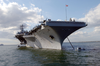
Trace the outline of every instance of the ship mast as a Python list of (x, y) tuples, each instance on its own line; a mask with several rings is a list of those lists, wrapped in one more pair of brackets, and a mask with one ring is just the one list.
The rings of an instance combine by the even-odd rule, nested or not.
[(22, 33), (24, 33), (24, 26), (23, 23), (20, 27)]

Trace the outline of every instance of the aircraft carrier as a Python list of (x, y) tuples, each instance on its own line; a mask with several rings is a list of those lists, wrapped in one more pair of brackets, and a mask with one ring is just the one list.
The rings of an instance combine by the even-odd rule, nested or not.
[(50, 19), (47, 20), (45, 20), (40, 22), (41, 24), (35, 27), (28, 32), (23, 30), (23, 28), (21, 28), (21, 32), (19, 32), (14, 36), (22, 43), (20, 44), (25, 44), (30, 46), (34, 48), (39, 48), (54, 49), (62, 49), (62, 45), (64, 40), (71, 34), (77, 30), (86, 26), (88, 25), (84, 22), (74, 21), (76, 20), (72, 21), (73, 20), (67, 21), (53, 21)]

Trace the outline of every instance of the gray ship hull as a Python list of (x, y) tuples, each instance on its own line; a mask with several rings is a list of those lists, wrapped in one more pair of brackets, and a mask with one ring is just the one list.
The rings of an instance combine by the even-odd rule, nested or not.
[(23, 36), (23, 37), (27, 42), (28, 45), (35, 48), (40, 48), (55, 49), (62, 49), (62, 44), (65, 39), (66, 38), (72, 33), (81, 28), (87, 26), (84, 22), (72, 22), (58, 21), (60, 22), (56, 21), (49, 21), (51, 22), (46, 22), (40, 25), (40, 27), (35, 30), (29, 32), (32, 34), (28, 35)]

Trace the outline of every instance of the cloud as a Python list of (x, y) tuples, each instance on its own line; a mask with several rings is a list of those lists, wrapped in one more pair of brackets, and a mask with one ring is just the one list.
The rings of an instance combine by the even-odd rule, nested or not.
[[(77, 31), (70, 35), (69, 37), (71, 40), (72, 41), (99, 41), (100, 37), (99, 38), (100, 34), (100, 4), (98, 5), (94, 8), (90, 9), (88, 13), (82, 18), (76, 19), (79, 21), (83, 21), (89, 24), (88, 25), (88, 26)], [(66, 41), (66, 40), (65, 39), (65, 41)]]
[(94, 29), (95, 34), (96, 33), (100, 33), (100, 26), (96, 27)]
[(83, 21), (87, 22), (89, 27), (95, 27), (100, 26), (100, 3), (99, 5), (94, 8), (93, 8), (86, 14), (84, 18), (80, 18), (79, 21)]
[[(30, 6), (31, 8), (30, 9), (24, 6), (26, 5), (24, 4), (21, 5), (15, 2), (10, 2), (7, 4), (2, 0), (0, 0), (0, 30), (1, 28), (0, 33), (0, 38), (4, 38), (7, 39), (5, 38), (13, 39), (11, 38), (15, 36), (14, 35), (18, 32), (16, 31), (19, 31), (19, 27), (21, 24), (25, 24), (27, 28), (28, 25), (29, 27), (29, 23), (35, 24), (39, 24), (38, 23), (41, 19), (41, 15), (38, 14), (41, 12), (41, 8), (40, 10), (37, 6), (36, 8), (34, 4), (31, 4)], [(43, 19), (43, 16), (42, 17)]]
[(18, 26), (23, 23), (28, 22), (38, 23), (39, 19), (40, 21), (41, 16), (37, 14), (37, 13), (41, 11), (42, 10), (36, 7), (32, 9), (28, 9), (27, 7), (22, 6), (15, 2), (14, 2), (7, 4), (4, 3), (4, 1), (1, 5), (0, 3), (0, 26), (3, 27), (17, 26)]
[[(14, 35), (19, 31), (19, 27), (21, 24), (25, 24), (27, 29), (27, 26), (32, 26), (29, 24), (37, 24), (39, 20), (40, 22), (41, 18), (41, 15), (38, 14), (43, 10), (37, 7), (33, 4), (30, 5), (30, 9), (23, 4), (21, 5), (15, 2), (9, 2), (7, 5), (4, 1), (3, 3), (3, 0), (0, 0), (0, 42), (2, 42), (6, 43), (14, 41), (14, 42), (19, 41), (14, 39)], [(77, 41), (81, 40), (84, 41), (94, 39), (92, 40), (100, 39), (98, 36), (100, 36), (99, 34), (100, 32), (100, 4), (94, 8), (91, 9), (85, 16), (85, 17), (77, 19), (79, 21), (83, 21), (88, 23), (88, 27), (91, 27), (89, 28), (83, 28), (82, 30), (79, 30), (71, 35), (70, 37), (72, 40), (73, 41)], [(90, 28), (93, 28), (91, 30), (93, 31), (91, 32), (87, 32), (91, 29)], [(42, 15), (42, 19), (44, 18)], [(57, 20), (60, 21), (60, 19)], [(97, 36), (94, 36), (95, 35)], [(96, 38), (97, 37), (99, 38)]]

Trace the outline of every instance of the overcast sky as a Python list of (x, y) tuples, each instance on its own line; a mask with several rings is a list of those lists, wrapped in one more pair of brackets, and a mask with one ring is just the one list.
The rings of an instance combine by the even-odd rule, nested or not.
[[(19, 44), (20, 42), (14, 37), (17, 32), (20, 31), (19, 27), (21, 24), (25, 24), (27, 26), (26, 30), (30, 30), (31, 29), (36, 25), (38, 25), (40, 20), (43, 19), (48, 19), (48, 18), (52, 20), (66, 20), (66, 14), (65, 9), (67, 8), (67, 20), (70, 20), (68, 19), (73, 18), (78, 21), (83, 21), (87, 23), (88, 25), (88, 26), (77, 31), (69, 36), (69, 38), (72, 42), (75, 41), (79, 42), (82, 41), (100, 41), (100, 0), (0, 0), (0, 43), (7, 44)], [(68, 7), (64, 6), (67, 5), (68, 5)], [(66, 38), (65, 43), (67, 40)]]

